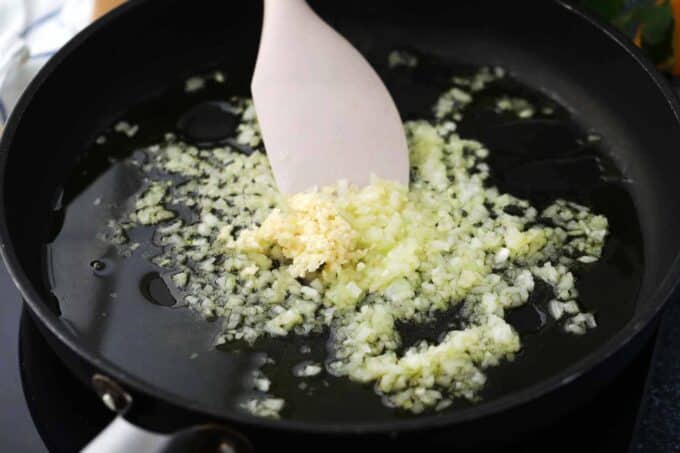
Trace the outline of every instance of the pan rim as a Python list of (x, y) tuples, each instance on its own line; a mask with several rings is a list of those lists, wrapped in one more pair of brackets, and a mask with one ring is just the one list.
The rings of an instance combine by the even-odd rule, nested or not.
[[(470, 422), (521, 406), (555, 391), (576, 380), (622, 349), (648, 325), (664, 307), (678, 284), (680, 273), (680, 250), (676, 255), (665, 276), (649, 299), (654, 302), (635, 314), (622, 329), (590, 353), (551, 377), (526, 388), (478, 405), (446, 414), (433, 414), (401, 420), (341, 423), (337, 422), (313, 422), (287, 419), (275, 420), (260, 418), (236, 410), (228, 412), (217, 411), (159, 388), (128, 373), (122, 368), (95, 353), (74, 334), (67, 330), (56, 315), (48, 308), (22, 268), (11, 240), (6, 220), (6, 192), (4, 184), (0, 184), (0, 254), (23, 299), (35, 316), (62, 343), (78, 356), (109, 376), (138, 393), (162, 400), (194, 412), (243, 425), (297, 433), (358, 435), (363, 434), (382, 434), (438, 428)], [(51, 74), (70, 54), (99, 29), (153, 0), (129, 2), (98, 20), (79, 33), (52, 57), (26, 89), (9, 118), (0, 141), (0, 181), (4, 181), (10, 144), (23, 115), (36, 93)], [(569, 14), (573, 14), (605, 34), (627, 53), (647, 74), (664, 96), (669, 107), (680, 126), (680, 104), (670, 85), (638, 48), (633, 47), (625, 36), (608, 24), (603, 23), (581, 8), (562, 0), (552, 0)]]

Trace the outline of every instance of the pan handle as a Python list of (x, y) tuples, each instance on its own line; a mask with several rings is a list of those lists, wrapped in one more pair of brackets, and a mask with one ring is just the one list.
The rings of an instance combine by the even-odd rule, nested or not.
[(87, 445), (81, 451), (81, 453), (103, 453), (126, 452), (162, 452), (168, 443), (170, 436), (153, 433), (132, 425), (121, 416), (117, 416), (112, 422)]
[(117, 416), (100, 434), (81, 450), (81, 453), (190, 453), (194, 452), (235, 453), (249, 453), (253, 451), (251, 446), (245, 439), (233, 432), (217, 425), (202, 425), (193, 427), (170, 434), (161, 434), (145, 430), (130, 423), (121, 416)]
[(107, 407), (118, 414), (112, 422), (88, 444), (82, 449), (80, 453), (117, 453), (121, 452), (136, 453), (180, 453), (203, 452), (228, 453), (252, 453), (253, 449), (249, 442), (242, 436), (237, 433), (219, 425), (200, 425), (192, 427), (171, 434), (162, 434), (146, 430), (132, 424), (123, 417), (132, 404), (132, 397), (120, 387), (117, 383), (105, 376), (96, 373), (92, 380), (93, 386)]

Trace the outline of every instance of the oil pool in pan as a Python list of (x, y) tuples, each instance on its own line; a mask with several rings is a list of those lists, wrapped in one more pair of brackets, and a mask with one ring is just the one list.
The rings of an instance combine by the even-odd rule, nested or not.
[[(179, 133), (192, 144), (214, 143), (233, 133), (236, 122), (225, 102), (234, 94), (243, 94), (246, 81), (232, 81), (226, 69), (226, 84), (209, 79), (202, 89), (186, 93), (183, 80), (157, 98), (130, 109), (122, 118), (140, 128), (134, 136), (108, 131), (103, 140), (88, 149), (56, 201), (53, 238), (48, 248), (48, 274), (64, 320), (77, 333), (93, 340), (104, 355), (116, 357), (126, 335), (145, 336), (143, 322), (153, 322), (151, 306), (173, 313), (157, 319), (184, 331), (175, 338), (148, 338), (148, 348), (156, 348), (160, 361), (186, 357), (186, 366), (224, 380), (224, 394), (215, 396), (238, 404), (249, 388), (243, 379), (263, 364), (265, 351), (277, 364), (261, 367), (273, 383), (270, 392), (287, 400), (282, 416), (301, 420), (316, 419), (321, 412), (328, 420), (386, 419), (411, 416), (385, 407), (370, 388), (324, 373), (304, 381), (292, 374), (294, 366), (304, 361), (324, 362), (326, 337), (290, 337), (257, 341), (253, 351), (243, 343), (222, 345), (223, 351), (211, 350), (210, 344), (219, 329), (219, 323), (206, 323), (187, 309), (175, 307), (172, 295), (147, 257), (159, 252), (150, 242), (151, 229), (132, 232), (142, 246), (129, 257), (120, 257), (113, 247), (96, 238), (110, 220), (125, 210), (127, 200), (143, 185), (135, 170), (119, 162), (133, 151), (160, 141), (166, 131)], [(489, 148), (494, 185), (514, 195), (529, 199), (538, 210), (557, 197), (579, 202), (608, 217), (610, 228), (602, 258), (575, 271), (582, 306), (597, 315), (598, 327), (581, 336), (565, 334), (546, 312), (551, 290), (539, 282), (528, 303), (509, 312), (506, 319), (521, 333), (522, 349), (515, 360), (486, 370), (488, 381), (480, 396), (492, 399), (544, 379), (583, 356), (613, 335), (631, 318), (642, 273), (642, 242), (637, 214), (623, 178), (607, 157), (607, 140), (581, 124), (552, 99), (506, 76), (475, 97), (458, 126), (460, 136), (481, 141)], [(451, 75), (472, 73), (472, 68), (448, 64), (420, 55), (417, 67), (401, 66), (389, 69), (386, 64), (377, 68), (397, 102), (404, 120), (427, 117), (435, 100), (450, 84)], [(403, 329), (404, 348), (422, 339), (434, 340), (457, 320), (455, 312), (442, 314), (433, 325)], [(498, 112), (494, 107), (499, 96), (526, 99), (537, 109), (531, 118), (520, 118), (512, 112)], [(224, 355), (225, 370), (201, 368), (202, 357), (213, 354)], [(142, 363), (132, 364), (130, 369), (163, 382), (163, 369), (147, 371)], [(459, 399), (448, 411), (471, 404)], [(351, 398), (353, 405), (342, 404)], [(163, 340), (172, 345), (164, 348)]]

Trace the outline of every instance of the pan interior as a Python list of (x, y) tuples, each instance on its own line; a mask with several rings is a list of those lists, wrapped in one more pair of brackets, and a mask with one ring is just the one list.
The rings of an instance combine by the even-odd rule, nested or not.
[[(225, 93), (214, 86), (187, 98), (177, 87), (188, 75), (220, 67), (228, 76), (228, 94), (245, 95), (255, 54), (260, 12), (254, 1), (229, 6), (218, 4), (188, 11), (175, 1), (164, 3), (149, 1), (102, 29), (56, 66), (25, 113), (13, 139), (5, 183), (9, 226), (22, 266), (46, 299), (54, 288), (61, 313), (58, 328), (73, 331), (87, 348), (152, 386), (194, 402), (207, 411), (229, 415), (249, 386), (244, 378), (263, 359), (257, 352), (212, 350), (209, 346), (220, 325), (205, 323), (190, 312), (148, 303), (140, 286), (143, 277), (156, 271), (139, 253), (123, 260), (95, 237), (113, 213), (95, 201), (121, 202), (135, 192), (141, 182), (123, 166), (109, 163), (103, 153), (118, 155), (156, 141), (195, 102), (225, 98)], [(540, 6), (539, 22), (522, 7), (485, 11), (475, 1), (452, 4), (426, 3), (398, 8), (387, 2), (351, 2), (338, 6), (320, 2), (317, 9), (379, 67), (393, 48), (407, 48), (426, 56), (432, 71), (481, 64), (503, 65), (522, 83), (507, 88), (562, 107), (559, 117), (571, 134), (559, 139), (576, 142), (591, 128), (603, 136), (602, 143), (589, 152), (606, 157), (624, 176), (588, 192), (572, 186), (563, 195), (589, 205), (609, 218), (613, 229), (603, 263), (580, 277), (581, 300), (587, 308), (600, 311), (600, 327), (581, 338), (566, 338), (554, 330), (523, 335), (523, 356), (490, 372), (484, 401), (490, 401), (555, 375), (588, 354), (625, 326), (644, 305), (659, 302), (648, 297), (665, 277), (679, 244), (671, 232), (680, 226), (678, 212), (662, 195), (676, 192), (679, 186), (671, 170), (680, 160), (669, 144), (680, 138), (676, 119), (654, 82), (620, 47), (586, 22), (551, 2)], [(279, 359), (272, 381), (279, 381), (291, 408), (283, 415), (311, 422), (373, 422), (405, 417), (383, 406), (371, 389), (327, 376), (318, 382), (312, 398), (298, 388), (288, 365), (323, 354), (324, 340), (291, 338), (260, 346)], [(434, 79), (392, 75), (386, 79), (405, 118), (411, 118), (432, 102)], [(140, 131), (131, 141), (120, 136), (99, 147), (93, 145), (99, 133), (121, 118), (140, 123)], [(461, 123), (461, 133), (482, 140), (494, 138), (483, 121)], [(66, 106), (70, 115), (54, 116), (54, 104)], [(312, 345), (311, 357), (299, 355), (302, 344)], [(35, 135), (25, 125), (42, 124), (45, 130)], [(491, 165), (502, 176), (502, 158)], [(92, 261), (99, 260), (105, 265), (93, 273)], [(509, 192), (526, 190), (507, 181)], [(553, 196), (529, 191), (524, 196)], [(521, 138), (513, 128), (509, 139)], [(87, 76), (80, 72), (83, 67), (92, 69)], [(36, 157), (46, 165), (35, 166)], [(440, 414), (458, 410), (462, 404)], [(599, 55), (609, 55), (607, 63)]]

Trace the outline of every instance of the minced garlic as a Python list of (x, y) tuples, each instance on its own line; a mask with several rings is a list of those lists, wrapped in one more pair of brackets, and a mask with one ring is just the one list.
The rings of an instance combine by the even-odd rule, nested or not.
[(289, 270), (294, 277), (301, 277), (323, 266), (327, 269), (334, 269), (362, 256), (362, 250), (358, 249), (357, 239), (358, 234), (340, 214), (336, 206), (322, 194), (314, 192), (295, 195), (287, 200), (284, 213), (279, 209), (274, 209), (259, 228), (242, 232), (233, 247), (246, 252), (268, 253), (274, 246), (278, 248), (277, 252), (284, 258), (292, 260)]

